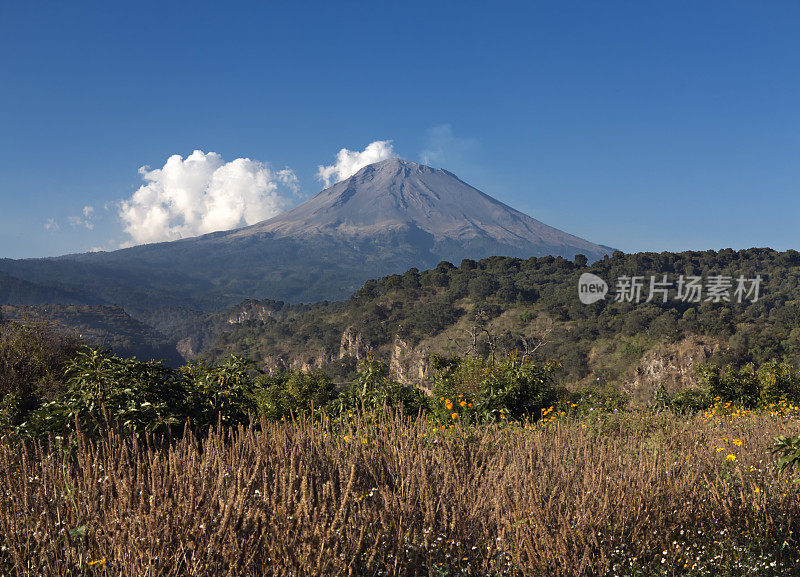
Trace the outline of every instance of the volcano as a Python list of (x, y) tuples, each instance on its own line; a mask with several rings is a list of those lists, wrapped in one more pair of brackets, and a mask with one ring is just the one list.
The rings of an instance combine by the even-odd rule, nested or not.
[(571, 259), (582, 253), (592, 262), (612, 252), (612, 248), (595, 244), (535, 220), (467, 184), (448, 171), (398, 159), (389, 159), (366, 167), (283, 214), (248, 227), (169, 242), (144, 245), (111, 252), (78, 254), (46, 259), (0, 260), (0, 272), (59, 291), (92, 295), (92, 301), (119, 305), (133, 311), (169, 306), (185, 306), (209, 310), (222, 308), (249, 298), (268, 298), (290, 302), (345, 299), (368, 279), (413, 268), (430, 268), (445, 260), (457, 264), (466, 258), (475, 260), (490, 256), (530, 257), (552, 255)]

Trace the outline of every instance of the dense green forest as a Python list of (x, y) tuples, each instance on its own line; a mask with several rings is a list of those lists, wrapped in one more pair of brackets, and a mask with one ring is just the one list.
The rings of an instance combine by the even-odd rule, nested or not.
[[(352, 356), (362, 356), (369, 349), (387, 364), (399, 338), (406, 349), (445, 354), (462, 354), (471, 350), (483, 356), (528, 350), (539, 360), (554, 359), (564, 366), (559, 376), (566, 384), (595, 381), (620, 385), (651, 350), (654, 356), (671, 354), (684, 343), (705, 345), (708, 363), (739, 368), (776, 359), (797, 365), (800, 351), (800, 253), (757, 249), (724, 251), (624, 254), (620, 252), (590, 265), (580, 256), (573, 261), (551, 257), (525, 259), (494, 257), (477, 261), (463, 260), (458, 267), (445, 262), (428, 271), (415, 270), (369, 281), (347, 301), (285, 306), (271, 301), (263, 303), (263, 314), (259, 314), (259, 301), (249, 301), (225, 313), (232, 323), (221, 329), (213, 346), (202, 355), (212, 361), (234, 354), (251, 358), (270, 368), (310, 366), (324, 370), (339, 380), (351, 380), (356, 363)], [(699, 276), (705, 281), (718, 274), (732, 279), (728, 302), (711, 300), (703, 293), (698, 303), (677, 299), (677, 281), (681, 277)], [(588, 305), (582, 304), (577, 293), (579, 276), (588, 271), (607, 281), (611, 290), (604, 300)], [(618, 277), (640, 276), (644, 278), (640, 302), (617, 302), (614, 295)], [(761, 277), (758, 298), (735, 295), (737, 278), (753, 279)], [(660, 293), (648, 303), (650, 276), (662, 281), (664, 274), (673, 285), (664, 303)], [(343, 337), (348, 330), (356, 345), (343, 347)]]

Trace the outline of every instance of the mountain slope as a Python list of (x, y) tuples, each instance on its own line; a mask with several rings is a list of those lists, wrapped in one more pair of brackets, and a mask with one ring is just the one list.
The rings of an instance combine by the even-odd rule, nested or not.
[(472, 244), (493, 243), (511, 250), (517, 249), (570, 258), (579, 252), (594, 260), (610, 252), (610, 248), (600, 246), (546, 225), (498, 201), (465, 183), (447, 171), (397, 159), (390, 159), (366, 167), (350, 178), (324, 190), (308, 201), (285, 213), (265, 222), (231, 233), (234, 238), (263, 233), (272, 233), (277, 237), (306, 238), (321, 234), (361, 237), (376, 236), (390, 231), (417, 230), (434, 236), (433, 252), (446, 256), (450, 243), (468, 247)]
[(25, 306), (0, 305), (0, 318), (26, 323), (32, 320), (78, 336), (86, 345), (110, 347), (115, 354), (128, 358), (134, 356), (143, 360), (165, 360), (169, 366), (180, 366), (185, 362), (169, 339), (151, 327), (132, 318), (122, 308), (105, 306), (69, 305)]
[(597, 245), (543, 224), (487, 196), (446, 171), (395, 159), (371, 165), (286, 213), (253, 226), (173, 242), (145, 245), (107, 253), (91, 253), (38, 260), (0, 260), (0, 271), (34, 283), (47, 284), (58, 278), (60, 288), (90, 292), (100, 301), (119, 305), (134, 313), (165, 306), (187, 306), (209, 310), (224, 308), (248, 298), (269, 298), (291, 302), (344, 299), (368, 279), (413, 268), (429, 268), (444, 260), (459, 263), (463, 258), (477, 259), (494, 255), (525, 257), (551, 255), (569, 258), (580, 253), (595, 261), (612, 249)]
[(35, 305), (56, 302), (66, 304), (102, 304), (98, 299), (82, 291), (77, 292), (64, 289), (58, 286), (57, 282), (45, 285), (33, 283), (0, 272), (0, 303), (15, 305)]

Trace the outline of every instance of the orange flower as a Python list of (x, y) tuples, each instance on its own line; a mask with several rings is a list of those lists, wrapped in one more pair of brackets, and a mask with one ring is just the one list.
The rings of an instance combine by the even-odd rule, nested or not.
[(466, 401), (461, 400), (460, 405), (461, 407), (465, 407), (467, 405)]
[(452, 413), (451, 417), (453, 420), (457, 420), (459, 417), (457, 413)]

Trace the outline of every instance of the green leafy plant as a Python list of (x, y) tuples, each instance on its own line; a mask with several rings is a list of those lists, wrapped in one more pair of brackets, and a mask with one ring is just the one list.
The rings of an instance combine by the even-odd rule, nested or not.
[[(771, 454), (780, 455), (776, 465), (779, 473), (782, 473), (788, 470), (796, 469), (800, 463), (800, 436), (779, 436), (774, 438), (774, 443)], [(796, 478), (794, 482), (798, 483), (800, 480)]]
[(710, 394), (707, 390), (699, 388), (691, 387), (683, 389), (673, 395), (669, 395), (662, 383), (655, 390), (652, 403), (651, 408), (655, 410), (670, 410), (682, 414), (687, 414), (694, 413), (705, 410), (712, 405), (713, 400)]
[(252, 375), (252, 362), (233, 356), (223, 363), (211, 366), (192, 364), (180, 370), (172, 369), (159, 362), (120, 358), (103, 349), (86, 349), (78, 352), (65, 369), (67, 384), (66, 392), (31, 412), (19, 428), (20, 432), (31, 435), (53, 432), (59, 434), (73, 430), (77, 424), (85, 432), (98, 433), (109, 424), (137, 434), (163, 431), (174, 425), (182, 426), (189, 419), (199, 431), (218, 423), (229, 426), (247, 422), (257, 411), (255, 380)]
[(138, 433), (156, 431), (167, 426), (181, 423), (184, 417), (182, 407), (186, 391), (186, 381), (181, 373), (154, 361), (144, 362), (133, 359), (120, 359), (104, 349), (86, 349), (78, 352), (73, 360), (68, 363), (65, 373), (67, 380), (67, 391), (54, 400), (47, 402), (29, 415), (29, 419), (20, 428), (25, 433), (41, 433), (49, 431), (59, 434), (74, 429), (76, 422), (84, 431), (95, 433), (111, 423)]
[(432, 410), (439, 420), (445, 422), (452, 420), (485, 422), (512, 419), (538, 419), (543, 409), (553, 405), (561, 394), (553, 385), (553, 376), (559, 367), (558, 363), (537, 364), (527, 359), (521, 359), (517, 354), (510, 354), (497, 361), (469, 356), (447, 358), (434, 356), (430, 359), (433, 372), (433, 385)]
[(375, 358), (370, 352), (359, 364), (357, 381), (348, 387), (331, 405), (331, 412), (338, 416), (353, 410), (368, 411), (380, 410), (385, 407), (402, 407), (406, 413), (413, 414), (427, 407), (425, 396), (419, 389), (402, 385), (391, 378), (385, 365)]
[(723, 372), (717, 365), (707, 364), (699, 366), (697, 370), (702, 387), (709, 391), (712, 398), (718, 398), (724, 401), (729, 401), (739, 406), (750, 407), (756, 406), (759, 402), (761, 389), (755, 367), (752, 362), (739, 369), (730, 366)]
[(707, 391), (696, 388), (687, 388), (680, 391), (673, 396), (670, 401), (670, 408), (679, 413), (693, 413), (702, 411), (711, 406), (712, 402), (711, 396)]
[(196, 363), (184, 367), (183, 373), (188, 380), (187, 386), (186, 411), (197, 428), (204, 429), (218, 422), (226, 426), (230, 426), (248, 422), (258, 411), (255, 380), (252, 375), (254, 371), (254, 361), (231, 355), (225, 362), (212, 366)]
[(260, 384), (260, 388), (255, 395), (260, 414), (271, 420), (277, 420), (292, 415), (298, 416), (310, 414), (312, 410), (323, 407), (336, 397), (335, 385), (324, 373), (316, 372), (292, 371), (264, 378)]

